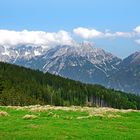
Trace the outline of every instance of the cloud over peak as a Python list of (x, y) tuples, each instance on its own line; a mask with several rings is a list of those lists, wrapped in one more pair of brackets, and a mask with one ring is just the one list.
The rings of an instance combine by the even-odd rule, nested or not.
[(31, 31), (25, 30), (21, 31), (7, 30), (0, 30), (0, 45), (11, 47), (13, 47), (19, 45), (32, 45), (37, 46), (52, 47), (58, 45), (73, 45), (77, 44), (77, 41), (75, 39), (75, 35), (79, 37), (80, 39), (87, 40), (101, 39), (128, 38), (134, 39), (136, 43), (140, 44), (140, 26), (138, 26), (130, 32), (125, 32), (119, 31), (113, 32), (109, 31), (111, 30), (99, 31), (93, 28), (88, 28), (80, 27), (73, 29), (73, 31), (72, 32), (68, 32), (63, 30), (61, 30), (57, 32), (53, 32), (35, 31)]
[(67, 32), (62, 30), (57, 32), (51, 32), (35, 31), (30, 31), (26, 30), (20, 31), (2, 30), (0, 30), (0, 45), (9, 46), (13, 46), (25, 44), (29, 45), (33, 45), (37, 46), (41, 45), (43, 46), (56, 45), (60, 44), (61, 45), (71, 45), (73, 41), (73, 40), (69, 33)]
[(74, 28), (73, 32), (80, 37), (86, 39), (99, 38), (103, 37), (104, 34), (101, 32), (94, 29), (90, 29), (81, 27), (79, 27), (75, 29)]

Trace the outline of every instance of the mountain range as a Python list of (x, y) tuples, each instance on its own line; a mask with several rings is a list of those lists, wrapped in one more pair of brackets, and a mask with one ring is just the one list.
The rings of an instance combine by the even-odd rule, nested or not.
[(44, 72), (49, 72), (53, 74), (62, 76), (63, 77), (68, 78), (86, 83), (96, 84), (100, 84), (106, 87), (137, 94), (140, 94), (140, 52), (135, 52), (137, 53), (132, 54), (123, 60), (104, 50), (96, 47), (92, 44), (88, 42), (84, 42), (76, 45), (70, 46), (66, 45), (53, 47), (52, 48), (39, 46), (25, 45), (21, 45), (14, 47), (0, 46), (0, 61), (7, 62), (23, 66), (34, 69), (38, 69)]

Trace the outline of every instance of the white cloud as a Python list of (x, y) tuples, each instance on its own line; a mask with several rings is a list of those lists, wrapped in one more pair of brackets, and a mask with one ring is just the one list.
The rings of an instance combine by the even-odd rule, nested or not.
[(130, 38), (134, 35), (132, 33), (126, 32), (117, 32), (116, 31), (115, 36), (118, 37)]
[(75, 34), (80, 37), (84, 39), (88, 39), (101, 38), (118, 38), (116, 37), (130, 38), (134, 35), (133, 34), (129, 32), (117, 32), (113, 33), (109, 31), (111, 30), (106, 29), (108, 30), (105, 30), (105, 32), (101, 32), (94, 29), (91, 29), (79, 27), (80, 28), (77, 28), (73, 30), (74, 34)]
[(133, 30), (138, 34), (140, 34), (140, 26), (138, 26)]
[(73, 33), (68, 32), (63, 30), (61, 30), (57, 32), (53, 32), (35, 31), (30, 31), (26, 30), (20, 31), (4, 30), (0, 30), (0, 45), (8, 46), (13, 47), (19, 45), (25, 44), (26, 45), (30, 45), (48, 47), (48, 46), (52, 47), (56, 45), (73, 45), (77, 44), (75, 40), (74, 39), (74, 35), (76, 35), (85, 40), (98, 38), (103, 38), (108, 39), (113, 38), (132, 38), (136, 40), (136, 42), (140, 44), (140, 39), (136, 39), (140, 34), (140, 26), (138, 26), (131, 32), (123, 32), (119, 31), (115, 32), (112, 32), (108, 29), (107, 29), (103, 32), (97, 30), (93, 28), (86, 28), (80, 27), (73, 29)]
[(116, 32), (114, 33), (108, 32), (104, 34), (104, 37), (107, 38), (119, 38), (117, 37), (124, 38), (129, 38), (133, 37), (133, 33), (125, 32)]
[[(135, 32), (137, 37), (139, 37), (140, 35), (140, 26), (137, 26), (134, 30)], [(136, 43), (140, 45), (140, 39), (138, 39), (134, 41), (136, 42)]]
[(94, 29), (90, 29), (81, 27), (79, 27), (73, 30), (74, 34), (75, 34), (82, 38), (86, 39), (99, 38), (103, 37), (104, 34), (101, 32)]
[(72, 37), (71, 36), (68, 32), (62, 30), (58, 32), (48, 33), (50, 32), (36, 31), (27, 31), (29, 30), (17, 31), (1, 30), (0, 31), (0, 45), (9, 46), (14, 46), (24, 44), (30, 45), (34, 45), (38, 46), (40, 45), (44, 46), (55, 45), (63, 45), (63, 44), (67, 45), (71, 45), (73, 41)]

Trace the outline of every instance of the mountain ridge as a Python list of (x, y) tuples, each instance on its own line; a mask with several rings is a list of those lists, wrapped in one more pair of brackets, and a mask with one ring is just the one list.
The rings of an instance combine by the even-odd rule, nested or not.
[[(12, 54), (14, 51), (19, 53), (19, 56), (15, 55), (12, 55), (11, 58), (6, 58), (9, 57), (5, 55), (3, 56), (1, 52), (0, 55), (0, 60), (3, 61), (12, 63), (20, 65), (34, 69), (38, 69), (44, 72), (49, 72), (53, 74), (59, 75), (67, 78), (67, 77), (74, 80), (78, 80), (85, 83), (100, 84), (109, 88), (113, 88), (115, 89), (133, 93), (140, 94), (140, 86), (138, 82), (139, 72), (140, 52), (137, 52), (131, 55), (124, 59), (123, 60), (103, 50), (104, 49), (96, 48), (94, 45), (87, 42), (83, 42), (74, 46), (65, 45), (61, 46), (57, 46), (52, 48), (43, 48), (40, 46), (36, 47), (30, 46), (18, 46), (17, 48), (11, 49)], [(125, 71), (129, 71), (129, 73), (127, 72)], [(1, 59), (4, 58), (6, 59)]]

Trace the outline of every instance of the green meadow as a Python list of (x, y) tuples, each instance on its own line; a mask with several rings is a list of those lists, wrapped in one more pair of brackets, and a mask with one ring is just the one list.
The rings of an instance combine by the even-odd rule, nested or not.
[(50, 107), (52, 106), (44, 107), (40, 106), (22, 107), (4, 107), (0, 106), (0, 140), (80, 140), (136, 140), (140, 140), (140, 112), (131, 110), (122, 110), (120, 111), (115, 109), (103, 108), (92, 108), (84, 107), (86, 108), (78, 107)]

